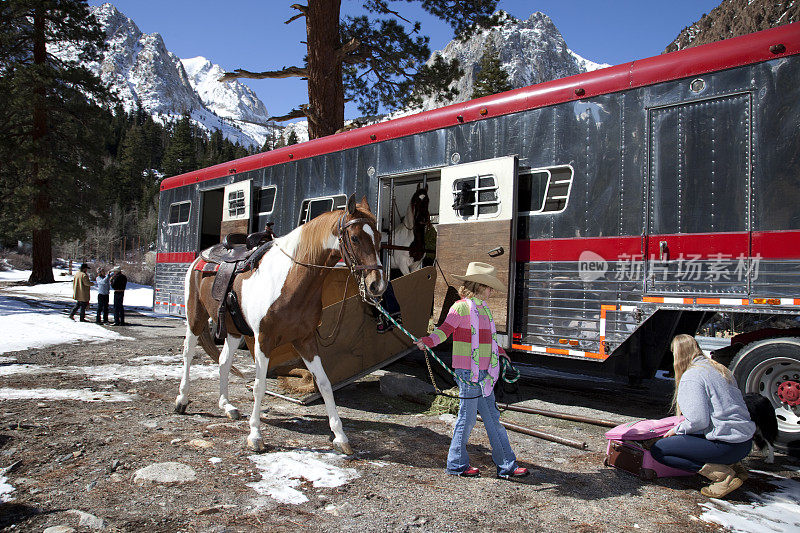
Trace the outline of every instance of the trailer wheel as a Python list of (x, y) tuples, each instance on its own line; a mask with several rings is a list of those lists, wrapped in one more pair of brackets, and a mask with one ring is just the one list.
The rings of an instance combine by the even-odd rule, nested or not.
[(741, 349), (731, 364), (736, 381), (743, 393), (758, 393), (770, 400), (774, 408), (778, 423), (779, 434), (775, 445), (781, 451), (796, 454), (800, 451), (800, 379), (800, 338), (790, 337), (765, 339), (748, 344)]

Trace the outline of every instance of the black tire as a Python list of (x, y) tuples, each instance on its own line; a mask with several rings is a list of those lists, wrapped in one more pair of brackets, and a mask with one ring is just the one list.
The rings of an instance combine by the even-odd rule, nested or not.
[(777, 390), (780, 383), (788, 380), (800, 382), (800, 338), (792, 337), (780, 337), (759, 340), (744, 346), (737, 354), (730, 365), (738, 386), (743, 393), (758, 393), (770, 400), (775, 409), (779, 432), (775, 445), (780, 451), (796, 456), (800, 453), (800, 406), (791, 406), (782, 402), (778, 395)]

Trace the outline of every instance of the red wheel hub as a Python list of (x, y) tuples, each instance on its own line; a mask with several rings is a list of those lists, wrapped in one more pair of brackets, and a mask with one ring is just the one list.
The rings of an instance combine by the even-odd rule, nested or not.
[(781, 402), (793, 406), (800, 405), (800, 383), (793, 381), (786, 381), (781, 383), (778, 389), (778, 396)]

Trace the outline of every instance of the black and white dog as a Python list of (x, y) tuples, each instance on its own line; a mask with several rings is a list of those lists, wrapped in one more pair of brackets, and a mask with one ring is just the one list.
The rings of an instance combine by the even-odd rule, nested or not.
[(754, 445), (765, 454), (764, 461), (768, 463), (774, 463), (774, 442), (778, 434), (778, 426), (774, 408), (770, 401), (765, 397), (758, 393), (749, 393), (743, 396), (752, 421), (756, 424), (756, 431), (753, 438)]

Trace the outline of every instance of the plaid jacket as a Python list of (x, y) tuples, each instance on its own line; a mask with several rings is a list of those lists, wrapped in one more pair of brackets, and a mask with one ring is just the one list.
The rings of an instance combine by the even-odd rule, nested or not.
[[(444, 322), (429, 335), (420, 339), (425, 345), (431, 348), (443, 342), (451, 335), (453, 336), (453, 344), (452, 367), (456, 369), (471, 369), (471, 334), (469, 314), (469, 308), (467, 302), (463, 299), (453, 303)], [(478, 333), (479, 345), (479, 369), (484, 370), (489, 368), (491, 353), (491, 330), (490, 326), (491, 316), (487, 313), (488, 309), (480, 299), (472, 298), (478, 306), (479, 329)], [(500, 354), (505, 354), (503, 348), (499, 347)]]

